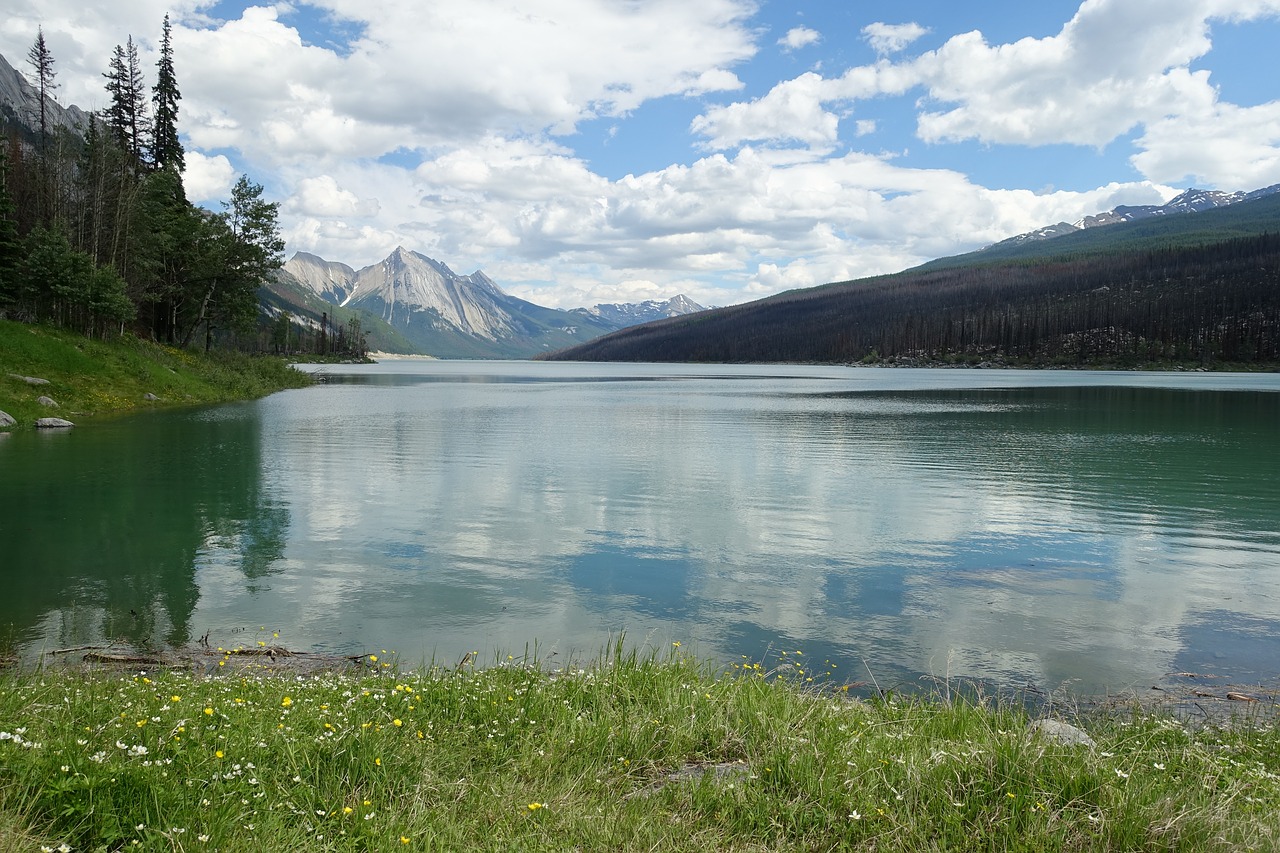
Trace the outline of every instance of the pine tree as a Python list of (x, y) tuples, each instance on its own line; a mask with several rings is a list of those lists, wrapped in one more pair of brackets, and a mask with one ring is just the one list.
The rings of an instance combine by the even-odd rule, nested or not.
[(130, 35), (125, 46), (116, 45), (109, 66), (109, 70), (103, 75), (107, 81), (105, 86), (111, 101), (104, 116), (105, 123), (112, 136), (120, 146), (130, 154), (140, 168), (143, 164), (149, 132), (145, 86), (140, 67), (137, 48)]
[(36, 80), (35, 85), (39, 98), (39, 128), (42, 150), (45, 145), (48, 133), (47, 101), (57, 87), (55, 80), (54, 60), (43, 35), (42, 28), (38, 28), (38, 33), (35, 41), (28, 54), (28, 61), (34, 70)]
[(129, 111), (127, 106), (128, 92), (127, 84), (128, 72), (125, 48), (116, 44), (107, 71), (103, 75), (107, 82), (105, 88), (109, 96), (109, 104), (103, 114), (103, 121), (109, 133), (121, 149), (127, 150), (128, 144), (127, 130), (129, 123)]
[(172, 168), (180, 175), (185, 169), (184, 151), (178, 136), (177, 125), (180, 95), (174, 69), (170, 19), (166, 14), (163, 25), (160, 58), (157, 63), (157, 81), (153, 88), (154, 130), (151, 155), (154, 166), (158, 169)]
[(142, 74), (137, 47), (130, 36), (127, 40), (126, 53), (127, 70), (129, 150), (140, 164), (145, 162), (151, 131), (149, 120), (145, 81)]

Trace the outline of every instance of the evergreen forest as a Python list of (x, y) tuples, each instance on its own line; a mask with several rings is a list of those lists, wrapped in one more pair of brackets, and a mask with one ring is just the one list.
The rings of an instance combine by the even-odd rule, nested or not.
[(1146, 368), (1175, 366), (1274, 370), (1280, 363), (1280, 194), (1209, 211), (1103, 227), (1011, 248), (1003, 244), (896, 274), (783, 293), (767, 299), (626, 329), (549, 356), (559, 359), (633, 361), (950, 364), (1122, 367)]
[(217, 212), (189, 203), (183, 185), (184, 153), (177, 130), (181, 96), (174, 69), (169, 18), (163, 20), (158, 62), (149, 88), (132, 36), (112, 51), (103, 76), (108, 105), (74, 130), (52, 120), (53, 96), (58, 86), (55, 60), (41, 30), (27, 55), (28, 75), (39, 101), (38, 115), (27, 123), (6, 112), (0, 131), (0, 319), (53, 324), (99, 338), (129, 332), (173, 346), (332, 353), (364, 356), (364, 338), (357, 319), (335, 329), (328, 323), (295, 326), (291, 315), (277, 310), (270, 319), (260, 309), (262, 287), (281, 267), (284, 247), (277, 223), (278, 203), (265, 201), (262, 186), (242, 174)]

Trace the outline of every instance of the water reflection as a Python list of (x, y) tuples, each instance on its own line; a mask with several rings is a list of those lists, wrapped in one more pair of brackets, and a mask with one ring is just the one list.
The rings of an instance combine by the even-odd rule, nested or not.
[(100, 423), (70, 431), (19, 433), (6, 442), (0, 455), (0, 526), (6, 595), (0, 598), (0, 625), (37, 651), (119, 638), (143, 645), (180, 645), (192, 640), (191, 619), (201, 595), (196, 566), (212, 551), (233, 551), (249, 588), (272, 571), (271, 564), (282, 553), (289, 526), (288, 508), (263, 501), (257, 417), (245, 407), (212, 413), (161, 414)]
[[(518, 650), (536, 640), (546, 649), (594, 655), (618, 631), (663, 645), (677, 639), (708, 656), (730, 659), (788, 648), (834, 662), (842, 676), (905, 684), (931, 674), (1093, 690), (1122, 688), (1176, 670), (1219, 672), (1243, 681), (1276, 675), (1277, 663), (1256, 640), (1280, 620), (1280, 489), (1272, 475), (1280, 396), (1275, 377), (1217, 379), (1232, 391), (1211, 391), (1208, 377), (945, 373), (805, 368), (446, 363), (337, 368), (326, 385), (182, 420), (194, 435), (146, 439), (148, 451), (186, 461), (197, 444), (212, 460), (193, 488), (239, 496), (197, 524), (207, 497), (173, 496), (168, 502), (185, 546), (166, 555), (193, 586), (172, 636), (270, 625), (294, 646), (347, 651), (394, 648), (407, 657), (454, 661), (466, 651)], [(68, 610), (58, 592), (32, 612)], [(146, 468), (125, 467), (110, 476), (127, 479)]]

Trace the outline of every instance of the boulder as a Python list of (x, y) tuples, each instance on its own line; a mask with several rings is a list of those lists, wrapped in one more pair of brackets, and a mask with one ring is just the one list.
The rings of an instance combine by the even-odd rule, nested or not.
[(49, 380), (33, 377), (26, 376), (18, 374), (10, 373), (8, 376), (34, 386), (46, 385), (50, 384)]
[(144, 393), (143, 399), (146, 401), (159, 401), (160, 399), (158, 396), (150, 392)]
[(41, 418), (36, 420), (35, 425), (38, 428), (65, 428), (75, 426), (72, 422), (59, 418), (51, 417)]
[(1094, 747), (1095, 743), (1085, 732), (1067, 723), (1051, 719), (1041, 719), (1030, 722), (1028, 729), (1034, 734), (1040, 735), (1063, 744)]
[(57, 402), (47, 396), (41, 396), (37, 398), (37, 401), (40, 405), (53, 408), (57, 408), (58, 406)]
[(16, 422), (14, 418), (4, 411), (0, 411), (0, 428), (6, 428), (14, 425)]

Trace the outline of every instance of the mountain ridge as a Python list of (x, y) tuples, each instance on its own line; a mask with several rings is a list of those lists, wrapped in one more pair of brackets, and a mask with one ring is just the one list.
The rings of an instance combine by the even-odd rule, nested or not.
[(934, 261), (902, 272), (790, 291), (752, 302), (624, 329), (547, 357), (566, 360), (637, 361), (943, 364), (1024, 364), (1030, 366), (1126, 366), (1230, 364), (1271, 369), (1280, 364), (1280, 193), (1265, 192), (1191, 215), (1162, 215), (1081, 230), (1052, 239), (1006, 244)]
[(614, 304), (567, 310), (546, 308), (508, 294), (481, 270), (461, 276), (443, 262), (398, 245), (385, 259), (358, 269), (305, 252), (297, 252), (283, 265), (283, 271), (326, 303), (358, 311), (388, 324), (422, 353), (445, 357), (482, 358), (522, 358), (580, 343), (606, 333), (661, 316), (674, 316), (704, 309), (682, 295), (660, 302)]

